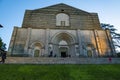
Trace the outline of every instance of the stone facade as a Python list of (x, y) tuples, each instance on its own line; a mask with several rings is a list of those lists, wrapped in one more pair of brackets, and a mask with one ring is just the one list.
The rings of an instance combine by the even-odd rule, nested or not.
[(8, 53), (12, 56), (23, 56), (42, 57), (92, 57), (113, 56), (115, 52), (113, 44), (111, 38), (109, 30), (102, 30), (102, 27), (101, 29), (100, 24), (97, 13), (91, 13), (75, 8), (65, 4), (61, 3), (62, 4), (58, 4), (51, 6), (39, 9), (31, 10), (26, 10), (22, 26), (21, 28), (15, 26), (13, 32), (9, 47)]

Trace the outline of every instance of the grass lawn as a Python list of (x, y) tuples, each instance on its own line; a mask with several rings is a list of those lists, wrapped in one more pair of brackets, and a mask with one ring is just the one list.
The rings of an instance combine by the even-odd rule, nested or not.
[(116, 64), (102, 65), (73, 65), (69, 64), (65, 65), (40, 65), (24, 64), (0, 64), (0, 80), (120, 80), (120, 64)]

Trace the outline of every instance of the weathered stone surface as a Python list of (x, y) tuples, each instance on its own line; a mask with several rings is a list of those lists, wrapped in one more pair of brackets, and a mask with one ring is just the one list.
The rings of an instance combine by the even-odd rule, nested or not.
[[(26, 10), (22, 26), (21, 28), (16, 27), (14, 28), (12, 36), (9, 47), (8, 54), (12, 56), (19, 56), (38, 57), (94, 57), (111, 56), (115, 56), (115, 53), (114, 46), (113, 46), (110, 34), (108, 30), (102, 30), (100, 26), (99, 20), (97, 14), (98, 13), (91, 13), (78, 9), (75, 8), (65, 4), (59, 4), (55, 5), (39, 9), (31, 10)], [(57, 16), (57, 19), (59, 20), (56, 20), (56, 16)], [(58, 13), (59, 15), (58, 17), (57, 15)], [(67, 21), (67, 25), (66, 23)]]
[[(58, 28), (58, 27), (56, 27), (56, 14), (60, 13), (64, 13), (69, 15), (70, 17), (69, 22), (70, 20), (70, 26), (66, 28), (69, 29), (87, 29), (85, 28), (90, 29), (101, 29), (100, 26), (100, 24), (98, 18), (97, 13), (91, 13), (78, 9), (75, 8), (67, 5), (65, 4), (57, 4), (59, 5), (54, 5), (52, 6), (39, 9), (33, 10), (26, 10), (25, 15), (23, 22), (23, 23), (22, 27), (25, 28), (32, 27), (30, 28)], [(59, 29), (60, 28), (62, 27), (59, 27)]]

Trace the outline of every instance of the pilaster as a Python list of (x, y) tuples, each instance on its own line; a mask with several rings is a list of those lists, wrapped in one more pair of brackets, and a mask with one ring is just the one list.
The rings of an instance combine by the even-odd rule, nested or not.
[(93, 30), (95, 42), (96, 44), (96, 49), (98, 54), (96, 55), (100, 56), (100, 51), (101, 53), (100, 49), (102, 49), (100, 47), (99, 38), (98, 34), (96, 30)]
[(28, 51), (29, 47), (29, 42), (30, 42), (31, 30), (33, 29), (29, 28), (27, 30), (27, 34), (26, 43), (24, 49), (24, 54), (29, 54), (29, 49)]
[(81, 30), (79, 28), (77, 31), (78, 42), (79, 44), (78, 43), (79, 50), (79, 54), (82, 55), (83, 53), (82, 44), (82, 40), (81, 42), (82, 38), (81, 33), (80, 34)]
[(48, 50), (49, 46), (49, 42), (50, 30), (47, 28), (45, 32), (46, 36), (45, 34), (45, 43), (46, 41), (45, 48), (45, 55), (49, 55), (49, 51)]
[(114, 45), (112, 40), (111, 35), (109, 30), (105, 30), (106, 34), (109, 44), (110, 50), (111, 50), (111, 54), (109, 55), (112, 55), (117, 56), (113, 53), (116, 53)]
[(14, 27), (14, 29), (12, 35), (11, 40), (9, 45), (8, 54), (13, 55), (14, 53), (13, 54), (14, 48), (14, 44), (15, 46), (16, 39), (18, 28), (19, 27)]

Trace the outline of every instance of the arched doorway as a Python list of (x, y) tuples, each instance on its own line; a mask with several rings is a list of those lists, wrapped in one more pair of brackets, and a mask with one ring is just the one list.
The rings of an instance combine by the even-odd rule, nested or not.
[(59, 52), (62, 58), (63, 57), (68, 57), (68, 51), (69, 47), (67, 42), (63, 40), (62, 39), (59, 43)]
[(41, 56), (41, 49), (42, 47), (40, 43), (35, 43), (34, 46), (34, 54), (33, 52), (34, 56), (34, 57), (38, 57)]
[(93, 45), (89, 43), (87, 45), (87, 56), (89, 57), (93, 57)]
[(75, 56), (76, 55), (75, 52), (75, 39), (72, 34), (71, 34), (67, 32), (62, 32), (58, 33), (52, 38), (50, 46), (51, 44), (53, 48), (53, 55), (56, 55), (58, 57), (64, 57)]
[(41, 54), (41, 49), (37, 47), (35, 47), (34, 50), (34, 57), (39, 57)]
[(35, 42), (33, 43), (32, 43), (31, 48), (30, 52), (31, 50), (31, 55), (34, 57), (39, 57), (43, 55), (42, 52), (42, 46), (40, 42)]

